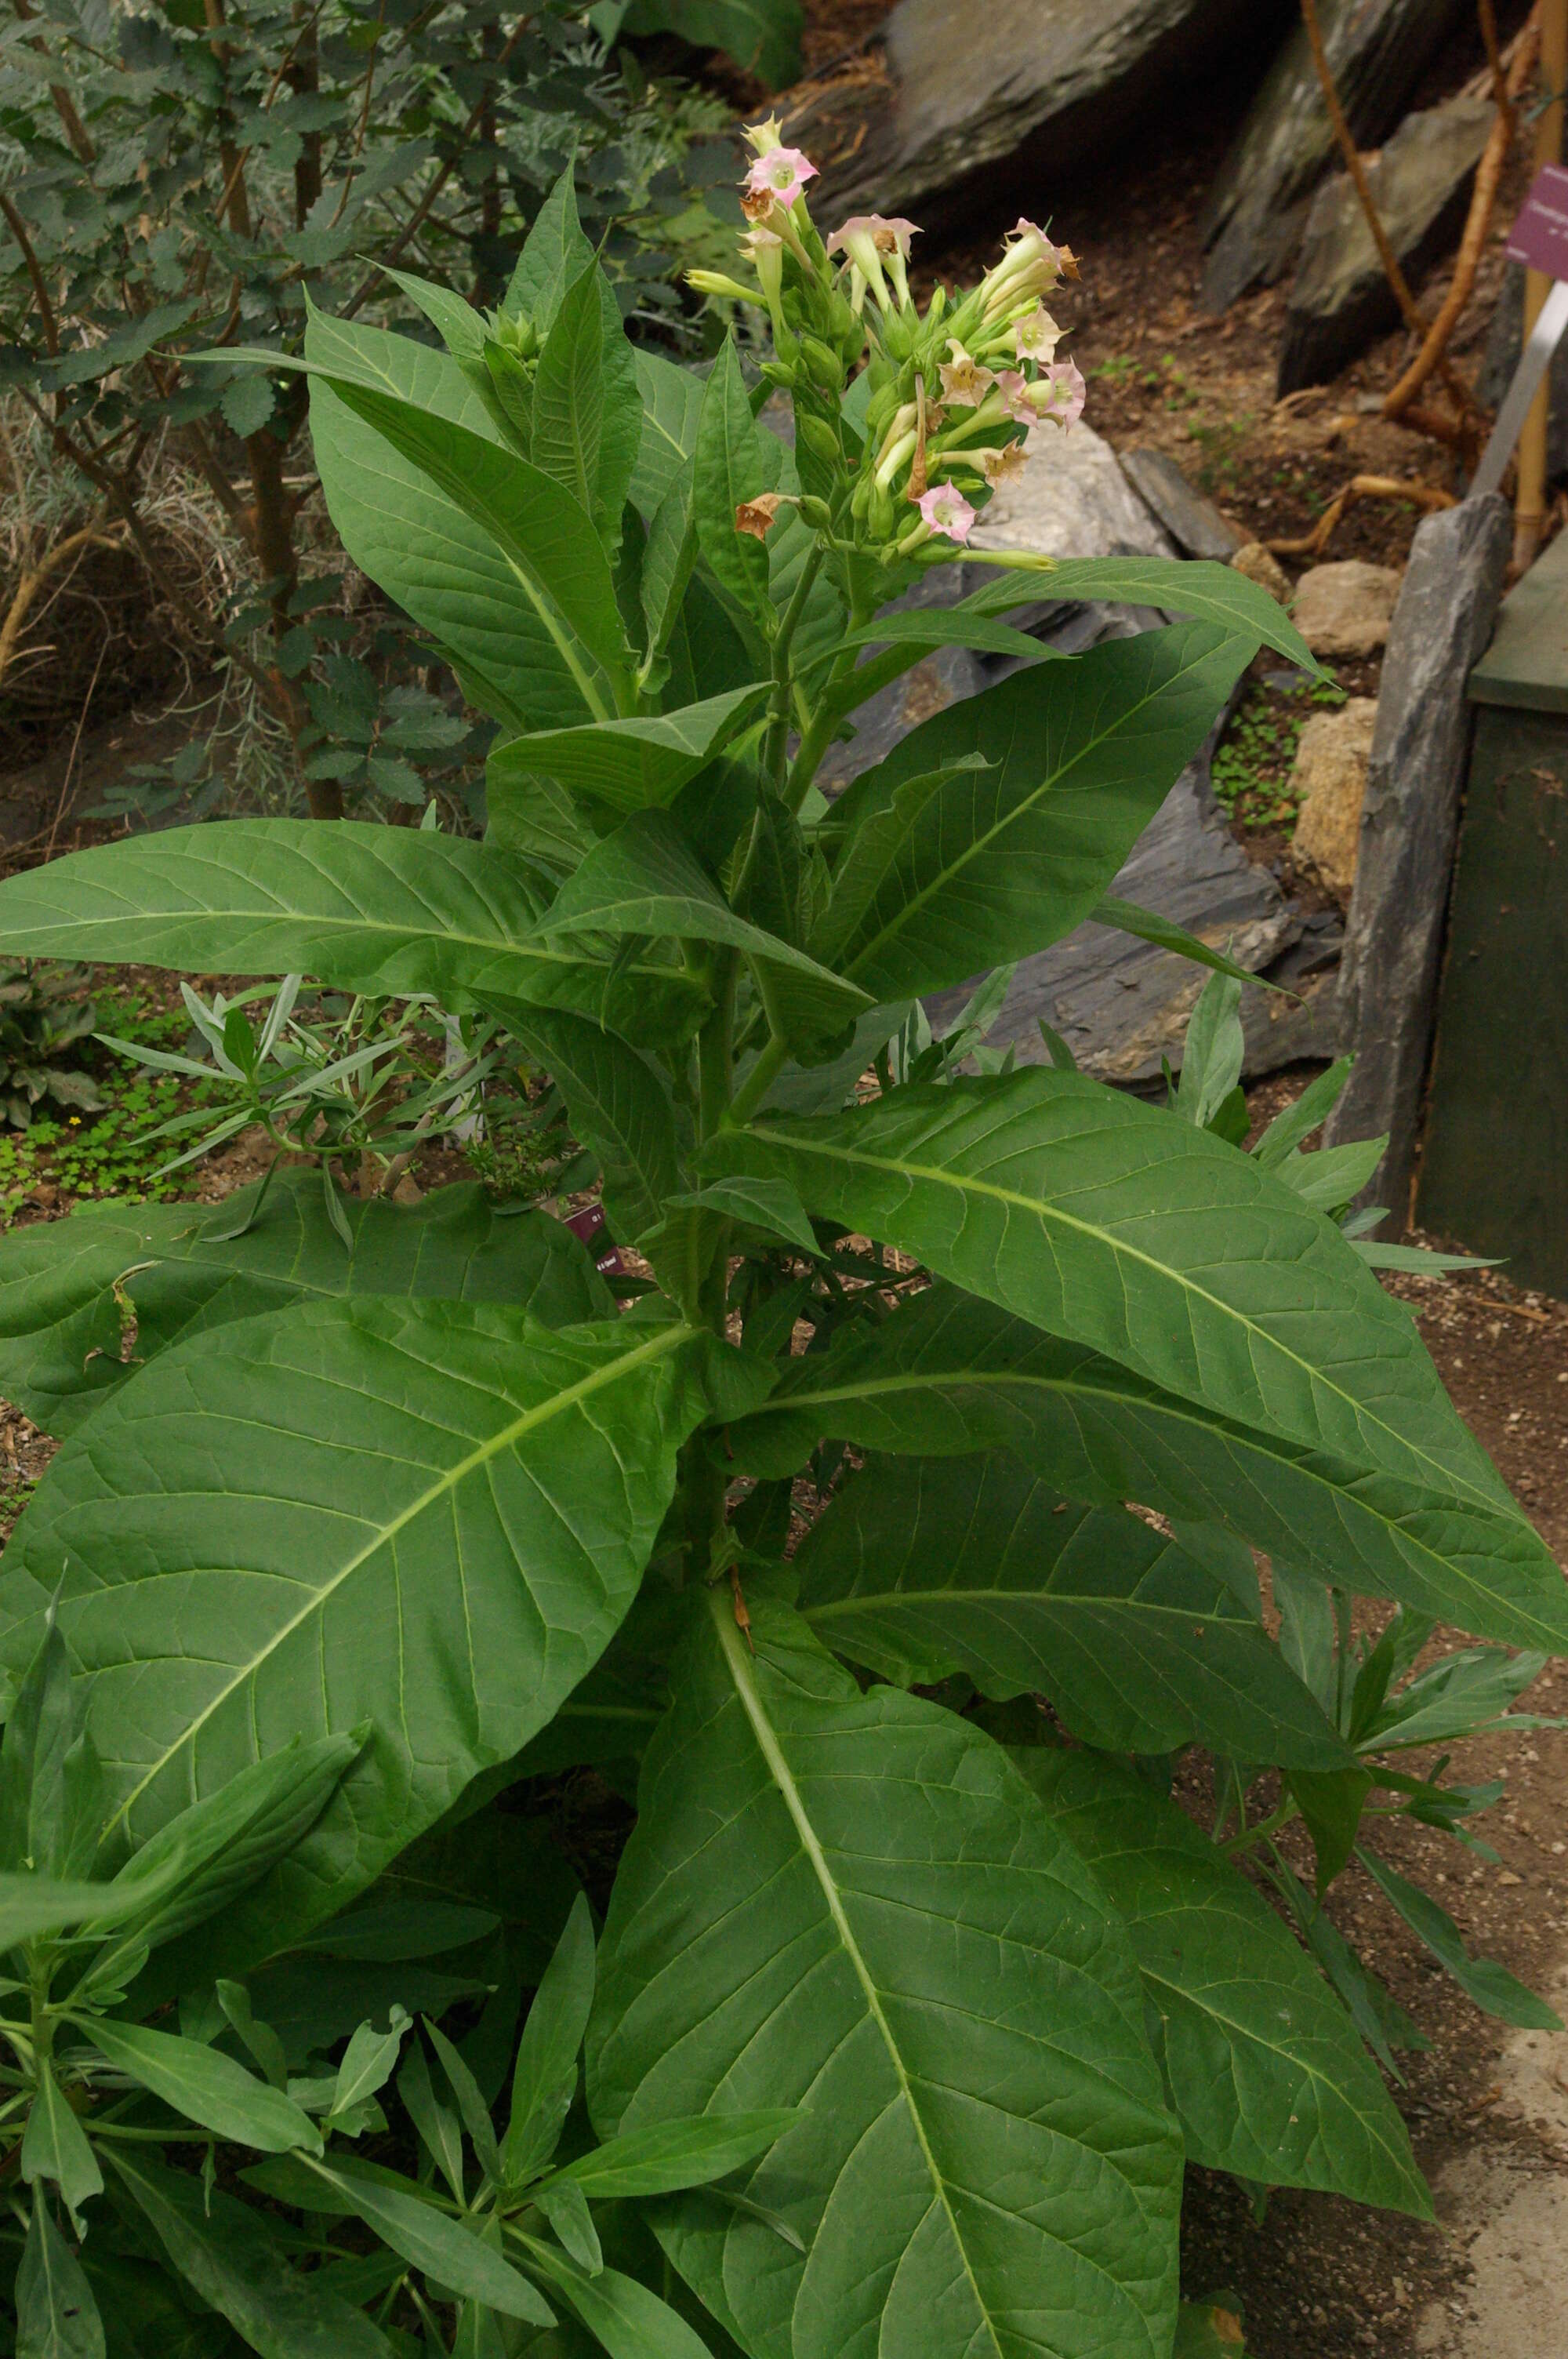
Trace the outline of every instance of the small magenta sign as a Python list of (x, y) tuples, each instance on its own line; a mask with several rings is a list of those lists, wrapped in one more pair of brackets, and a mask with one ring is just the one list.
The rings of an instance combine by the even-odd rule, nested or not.
[(1553, 279), (1568, 282), (1568, 168), (1549, 164), (1541, 169), (1516, 223), (1508, 249), (1508, 259), (1522, 263)]

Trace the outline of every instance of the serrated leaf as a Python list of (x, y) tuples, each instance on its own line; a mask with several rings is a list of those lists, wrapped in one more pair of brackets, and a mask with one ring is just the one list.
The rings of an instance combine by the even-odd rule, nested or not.
[(1350, 2020), (1305, 1955), (1265, 1901), (1179, 1807), (1122, 1765), (1082, 1753), (1033, 1747), (1012, 1757), (1058, 1825), (1086, 1859), (1126, 1923), (1161, 2029), (1161, 2056), (1192, 2161), (1270, 2184), (1310, 2187), (1431, 2219), (1431, 2200), (1411, 2152), (1408, 2133)]
[(864, 1696), (785, 1607), (753, 1582), (747, 1585), (752, 1655), (721, 1589), (697, 1602), (691, 1650), (643, 1768), (639, 1815), (611, 1898), (588, 2052), (590, 2110), (602, 2135), (635, 2130), (708, 2106), (800, 2101), (800, 2121), (759, 2162), (740, 2191), (782, 2215), (809, 2248), (804, 2259), (758, 2219), (694, 2193), (660, 2207), (658, 2233), (684, 2276), (746, 2347), (829, 2359), (863, 2343), (917, 2359), (988, 2348), (1064, 2359), (1163, 2354), (1173, 2328), (1180, 2154), (1143, 2039), (1141, 1993), (1129, 1949), (1087, 1873), (990, 1740), (938, 1707), (880, 1688)]
[[(375, 1723), (370, 1745), (302, 1845), (224, 1916), (233, 1954), (208, 1970), (241, 1971), (341, 1908), (483, 1768), (514, 1755), (589, 1668), (629, 1605), (673, 1488), (676, 1448), (705, 1411), (699, 1376), (710, 1347), (681, 1328), (602, 1325), (554, 1332), (503, 1308), (364, 1301), (299, 1308), (190, 1340), (142, 1373), (59, 1456), (9, 1545), (0, 1587), (1, 1653), (28, 1652), (60, 1564), (69, 1562), (61, 1622), (92, 1687), (91, 1718), (133, 1833), (162, 1824), (191, 1790), (214, 1791), (286, 1733)], [(185, 1612), (173, 1625), (166, 1609), (171, 1583), (183, 1585)], [(210, 1489), (173, 1482), (175, 1471), (194, 1462)]]
[(1108, 1750), (1157, 1756), (1195, 1740), (1238, 1757), (1320, 1767), (1351, 1763), (1350, 1749), (1288, 1667), (1271, 1640), (1222, 1581), (1137, 1516), (1070, 1504), (1013, 1455), (998, 1455), (930, 1461), (875, 1458), (840, 1488), (795, 1555), (800, 1610), (823, 1643), (908, 1688), (962, 1672), (992, 1700), (1044, 1691), (1076, 1735)]

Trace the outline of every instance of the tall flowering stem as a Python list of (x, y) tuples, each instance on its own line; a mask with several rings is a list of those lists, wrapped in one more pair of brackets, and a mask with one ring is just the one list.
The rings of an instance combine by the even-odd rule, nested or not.
[[(753, 154), (741, 193), (747, 222), (737, 276), (693, 272), (690, 283), (717, 300), (749, 302), (769, 315), (775, 353), (762, 373), (793, 398), (803, 491), (797, 506), (857, 616), (898, 592), (889, 570), (944, 561), (964, 546), (992, 492), (1051, 450), (1044, 426), (1066, 433), (1083, 414), (1085, 382), (1073, 362), (1056, 357), (1063, 332), (1044, 305), (1054, 288), (1078, 274), (1075, 257), (1035, 223), (1021, 218), (979, 286), (962, 295), (940, 285), (922, 309), (908, 283), (914, 223), (873, 213), (852, 217), (824, 239), (812, 218), (808, 190), (818, 170), (771, 119), (746, 134)], [(737, 529), (765, 534), (767, 524), (748, 509)]]

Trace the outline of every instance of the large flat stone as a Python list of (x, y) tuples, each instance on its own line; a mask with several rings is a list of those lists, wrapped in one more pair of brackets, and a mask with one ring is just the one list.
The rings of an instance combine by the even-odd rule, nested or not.
[(1208, 498), (1191, 484), (1175, 462), (1163, 452), (1146, 448), (1121, 453), (1122, 472), (1161, 527), (1187, 557), (1229, 564), (1246, 540), (1246, 535), (1234, 526)]
[[(1199, 299), (1211, 310), (1222, 310), (1251, 287), (1276, 279), (1289, 267), (1302, 238), (1308, 203), (1338, 151), (1304, 27), (1299, 20), (1269, 74), (1222, 168), (1205, 214), (1204, 233), (1211, 250)], [(1463, 0), (1320, 0), (1319, 15), (1337, 89), (1359, 147), (1375, 147), (1392, 130), (1422, 72), (1453, 23)]]
[(1330, 1144), (1389, 1134), (1390, 1147), (1366, 1200), (1389, 1204), (1400, 1227), (1406, 1226), (1419, 1117), (1430, 1052), (1442, 941), (1471, 731), (1465, 680), (1491, 638), (1511, 547), (1511, 519), (1506, 502), (1495, 496), (1426, 518), (1417, 530), (1385, 658), (1363, 811), (1356, 886), (1348, 916), (1341, 994), (1346, 1046), (1356, 1056), (1355, 1069), (1327, 1127)]
[[(1325, 183), (1312, 206), (1289, 307), (1276, 387), (1281, 397), (1306, 386), (1327, 384), (1374, 339), (1399, 325), (1399, 307), (1377, 252), (1360, 200), (1346, 173)], [(1379, 214), (1407, 277), (1417, 281), (1455, 243), (1462, 228), (1476, 168), (1497, 116), (1491, 102), (1461, 96), (1440, 107), (1411, 114), (1367, 168)]]
[(1151, 106), (1177, 77), (1193, 73), (1236, 43), (1289, 25), (1294, 0), (993, 0), (984, 8), (961, 11), (949, 0), (902, 0), (858, 72), (808, 87), (782, 110), (787, 136), (821, 167), (820, 202), (829, 215), (870, 208), (931, 218), (993, 197), (1004, 173), (1008, 201), (1044, 218), (1061, 204), (1066, 174), (1131, 143)]
[[(1067, 432), (1045, 423), (1032, 429), (1028, 439), (1030, 463), (1022, 473), (999, 488), (971, 535), (973, 547), (1033, 550), (1056, 558), (1089, 559), (1118, 555), (1175, 556), (1177, 546), (1133, 489), (1114, 450), (1093, 429), (1081, 422)], [(978, 575), (990, 569), (971, 569)]]

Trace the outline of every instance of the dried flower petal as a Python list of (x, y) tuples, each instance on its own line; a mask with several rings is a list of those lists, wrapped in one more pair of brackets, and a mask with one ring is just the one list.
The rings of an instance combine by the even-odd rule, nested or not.
[(764, 541), (779, 508), (784, 503), (784, 495), (768, 493), (761, 495), (738, 506), (735, 514), (735, 528), (737, 532)]
[(977, 362), (955, 338), (949, 341), (950, 360), (940, 364), (941, 391), (946, 399), (977, 407), (996, 380), (995, 373)]

